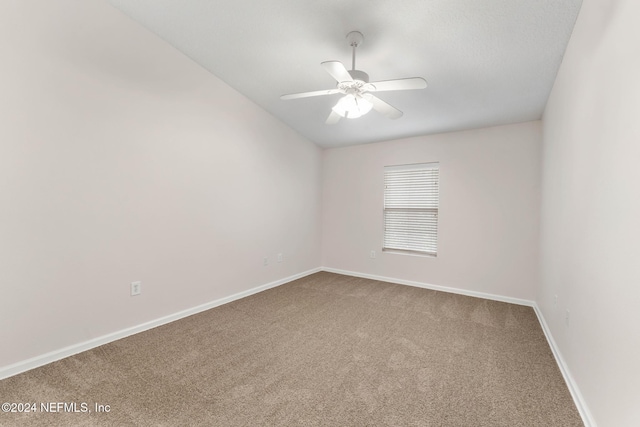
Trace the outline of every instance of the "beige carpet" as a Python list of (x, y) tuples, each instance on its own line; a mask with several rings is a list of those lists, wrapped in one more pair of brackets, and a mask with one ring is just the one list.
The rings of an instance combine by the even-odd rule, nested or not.
[[(323, 272), (39, 368), (0, 382), (0, 399), (4, 402), (76, 402), (80, 411), (84, 402), (92, 413), (38, 413), (17, 414), (0, 412), (0, 426), (40, 425), (45, 426), (258, 426), (267, 425), (300, 426), (330, 425), (337, 426), (583, 426), (532, 308)], [(110, 405), (110, 412), (95, 413), (95, 403)]]

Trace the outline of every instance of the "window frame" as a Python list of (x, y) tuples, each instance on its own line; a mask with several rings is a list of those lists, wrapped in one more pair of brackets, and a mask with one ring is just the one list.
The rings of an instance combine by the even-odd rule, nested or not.
[[(440, 184), (440, 162), (427, 162), (425, 163), (420, 163), (385, 166), (383, 173), (383, 195), (382, 224), (383, 228), (382, 245), (382, 252), (425, 257), (437, 258), (438, 254), (438, 239)], [(429, 199), (431, 206), (417, 207), (387, 207), (388, 203), (388, 172), (393, 171), (429, 171), (436, 170), (435, 177), (431, 176), (426, 176), (422, 184), (433, 184), (435, 181), (435, 193), (427, 189), (421, 195), (423, 205)], [(428, 227), (432, 224), (433, 231), (428, 232), (424, 240), (425, 244), (425, 250), (419, 250), (406, 246), (403, 248), (388, 242), (388, 237), (387, 229), (389, 221), (388, 220), (387, 212), (423, 213), (427, 216), (432, 215), (432, 219), (424, 219), (420, 225)], [(420, 180), (414, 182), (420, 184)], [(432, 246), (433, 250), (429, 250)]]

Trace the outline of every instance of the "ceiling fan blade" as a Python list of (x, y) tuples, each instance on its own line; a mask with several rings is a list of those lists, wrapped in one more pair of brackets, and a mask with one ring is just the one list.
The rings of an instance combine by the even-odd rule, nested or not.
[(332, 110), (326, 121), (326, 124), (330, 125), (338, 123), (341, 117), (341, 116), (334, 111)]
[(324, 90), (307, 92), (291, 94), (283, 95), (279, 98), (282, 100), (288, 100), (302, 98), (318, 96), (329, 95), (333, 94), (340, 93), (340, 89), (331, 89), (327, 90)]
[(410, 78), (390, 80), (374, 82), (369, 83), (369, 85), (373, 85), (376, 89), (369, 89), (373, 92), (386, 91), (402, 90), (423, 89), (427, 87), (427, 83), (425, 79), (418, 77)]
[(363, 97), (373, 104), (373, 109), (390, 119), (396, 119), (400, 118), (403, 114), (403, 112), (394, 107), (377, 97), (371, 94), (364, 94)]
[(353, 81), (353, 79), (345, 67), (341, 62), (337, 61), (327, 61), (321, 63), (322, 67), (335, 79), (338, 83), (346, 81)]

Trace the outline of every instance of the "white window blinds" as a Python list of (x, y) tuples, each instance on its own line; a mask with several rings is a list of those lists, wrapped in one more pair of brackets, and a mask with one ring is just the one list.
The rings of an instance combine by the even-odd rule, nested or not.
[(398, 251), (436, 256), (437, 252), (437, 233), (439, 190), (439, 163), (433, 163), (384, 167), (384, 234), (383, 251)]

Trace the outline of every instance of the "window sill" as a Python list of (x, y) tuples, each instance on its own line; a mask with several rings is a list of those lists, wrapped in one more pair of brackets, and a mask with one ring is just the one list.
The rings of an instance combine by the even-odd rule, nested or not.
[(405, 255), (424, 258), (437, 258), (437, 255), (430, 254), (417, 252), (399, 250), (389, 249), (382, 249), (382, 252), (385, 253), (394, 254)]

